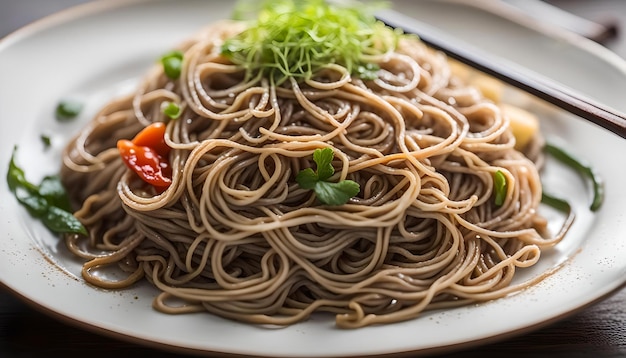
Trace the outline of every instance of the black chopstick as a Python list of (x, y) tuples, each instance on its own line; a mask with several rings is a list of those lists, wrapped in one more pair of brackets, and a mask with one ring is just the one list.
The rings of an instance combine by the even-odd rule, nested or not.
[(444, 53), (448, 56), (524, 91), (575, 115), (590, 121), (626, 139), (626, 115), (616, 110), (585, 97), (554, 81), (542, 77), (537, 74), (523, 73), (510, 66), (504, 65), (504, 61), (492, 60), (486, 55), (468, 45), (462, 44), (453, 40), (437, 30), (415, 19), (389, 9), (377, 11), (376, 18), (388, 26), (402, 29), (403, 32), (417, 35), (425, 44)]

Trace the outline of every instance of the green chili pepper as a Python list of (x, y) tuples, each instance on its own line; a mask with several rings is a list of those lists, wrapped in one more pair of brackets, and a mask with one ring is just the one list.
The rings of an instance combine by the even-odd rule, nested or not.
[(604, 183), (594, 169), (589, 165), (577, 159), (571, 154), (560, 148), (551, 144), (547, 143), (544, 148), (544, 150), (555, 158), (573, 169), (574, 169), (591, 180), (593, 187), (593, 199), (589, 210), (595, 211), (599, 209), (603, 202), (604, 198)]

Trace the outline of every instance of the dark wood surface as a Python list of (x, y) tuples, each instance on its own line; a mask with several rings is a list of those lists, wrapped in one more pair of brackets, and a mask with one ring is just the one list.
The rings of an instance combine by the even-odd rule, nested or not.
[[(590, 358), (626, 357), (626, 288), (608, 298), (589, 307), (570, 317), (526, 334), (484, 345), (433, 356), (437, 357), (464, 358), (472, 357), (491, 358), (537, 357)], [(152, 355), (161, 358), (193, 356), (169, 351), (159, 350), (94, 333), (60, 321), (31, 307), (5, 291), (0, 291), (0, 357), (6, 358), (21, 357), (45, 357), (50, 354), (59, 357), (110, 358), (120, 354), (124, 357)]]
[[(561, 320), (530, 332), (482, 345), (444, 354), (445, 357), (565, 357), (569, 358), (584, 357), (593, 358), (626, 357), (626, 287), (605, 299)], [(6, 358), (21, 357), (46, 357), (52, 355), (62, 357), (92, 357), (137, 356), (184, 357), (184, 354), (154, 349), (124, 340), (103, 335), (61, 320), (48, 312), (42, 312), (0, 286), (0, 357)], [(49, 13), (86, 0), (22, 0), (0, 2), (0, 37), (18, 27)], [(548, 0), (553, 4), (594, 21), (603, 22), (611, 21), (626, 32), (626, 0)], [(618, 33), (616, 37), (606, 40), (605, 45), (626, 57), (626, 34)]]

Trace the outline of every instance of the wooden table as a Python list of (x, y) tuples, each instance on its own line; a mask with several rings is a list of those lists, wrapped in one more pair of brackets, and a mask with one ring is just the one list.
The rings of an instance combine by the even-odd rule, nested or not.
[[(591, 305), (562, 320), (531, 332), (488, 344), (448, 354), (444, 357), (479, 357), (483, 358), (496, 357), (561, 357), (566, 358), (586, 357), (593, 358), (626, 357), (626, 287), (604, 300)], [(63, 322), (46, 313), (42, 313), (14, 296), (6, 289), (0, 287), (0, 357), (44, 357), (52, 355), (63, 357), (112, 357), (117, 355), (134, 356), (185, 357), (173, 352), (165, 352), (94, 333)], [(613, 21), (626, 30), (626, 0), (550, 0), (549, 2), (594, 21)], [(63, 7), (86, 1), (82, 0), (65, 0), (58, 2), (42, 0), (23, 0), (10, 5), (0, 3), (0, 15), (12, 16), (10, 26), (27, 22)], [(626, 34), (622, 34), (604, 43), (626, 58)], [(13, 29), (5, 26), (0, 28), (0, 36)], [(14, 11), (19, 13), (7, 15), (7, 5)]]

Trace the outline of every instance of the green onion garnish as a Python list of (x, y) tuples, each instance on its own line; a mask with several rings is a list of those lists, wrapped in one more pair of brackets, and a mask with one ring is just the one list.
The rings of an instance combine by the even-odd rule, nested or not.
[(495, 205), (499, 206), (503, 205), (506, 197), (507, 189), (507, 183), (506, 178), (503, 172), (498, 170), (493, 174), (494, 186), (494, 192), (495, 196), (494, 201)]
[(177, 119), (181, 114), (181, 108), (176, 103), (172, 102), (167, 102), (167, 103), (163, 108), (163, 113), (172, 119)]
[(544, 192), (542, 194), (541, 202), (558, 210), (562, 212), (567, 214), (571, 212), (571, 205), (566, 201), (562, 199), (553, 196)]
[(162, 56), (160, 60), (163, 67), (165, 73), (167, 77), (174, 80), (179, 78), (181, 73), (183, 54), (181, 51), (176, 50), (168, 53)]
[(593, 187), (593, 199), (589, 210), (595, 211), (599, 209), (604, 199), (604, 185), (602, 180), (593, 168), (589, 165), (577, 159), (571, 154), (560, 148), (554, 145), (548, 143), (544, 146), (545, 151), (561, 162), (582, 174), (591, 180)]

